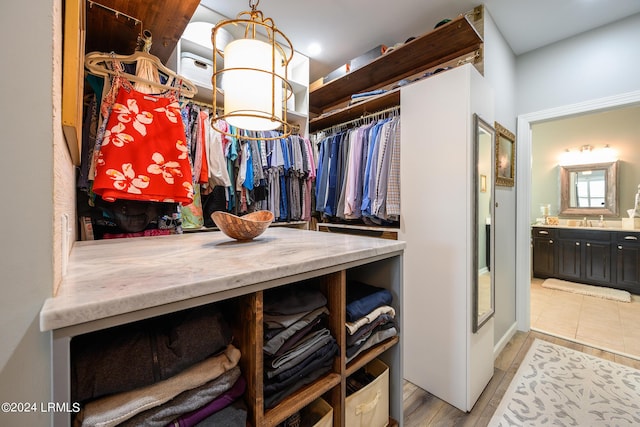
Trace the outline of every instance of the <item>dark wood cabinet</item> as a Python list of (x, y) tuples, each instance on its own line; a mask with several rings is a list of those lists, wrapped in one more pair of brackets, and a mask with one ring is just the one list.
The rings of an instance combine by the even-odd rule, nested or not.
[(557, 246), (558, 269), (557, 276), (564, 279), (571, 280), (580, 280), (582, 267), (582, 258), (581, 241), (571, 238), (559, 238)]
[(614, 236), (612, 232), (600, 230), (562, 228), (557, 230), (558, 236), (557, 254), (558, 274), (559, 278), (590, 284), (609, 286), (614, 285), (614, 279), (612, 273), (611, 250), (611, 241)]
[(533, 267), (533, 274), (535, 277), (544, 278), (554, 277), (556, 273), (555, 268), (555, 230), (549, 229), (533, 228), (532, 233), (533, 259), (532, 265)]
[(615, 259), (617, 282), (617, 287), (626, 290), (635, 294), (640, 294), (640, 233), (626, 232), (616, 232), (615, 255)]
[(585, 281), (589, 281), (593, 283), (601, 283), (608, 286), (612, 281), (611, 242), (588, 241), (583, 245), (584, 259), (584, 270), (583, 272)]
[[(636, 236), (630, 236), (626, 233), (614, 231), (606, 231), (601, 229), (532, 227), (533, 257), (533, 276), (540, 278), (554, 277), (566, 280), (588, 284), (605, 286), (629, 290), (635, 289), (635, 293), (640, 293), (640, 233)], [(637, 236), (637, 240), (632, 239)]]

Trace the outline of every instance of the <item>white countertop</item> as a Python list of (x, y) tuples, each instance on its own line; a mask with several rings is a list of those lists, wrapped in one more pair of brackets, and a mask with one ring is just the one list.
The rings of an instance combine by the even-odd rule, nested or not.
[(405, 248), (405, 242), (367, 237), (284, 228), (269, 228), (260, 237), (248, 242), (238, 242), (219, 232), (125, 239), (76, 242), (69, 259), (68, 270), (61, 284), (57, 295), (46, 300), (40, 314), (40, 327), (42, 331), (58, 329), (158, 306), (216, 293), (230, 294), (243, 287), (298, 274), (400, 252)]
[(634, 232), (640, 232), (640, 229), (626, 229), (619, 226), (607, 226), (603, 227), (593, 226), (570, 226), (565, 224), (553, 225), (538, 224), (534, 224), (530, 227), (549, 228), (571, 229), (576, 230), (590, 230), (611, 231)]

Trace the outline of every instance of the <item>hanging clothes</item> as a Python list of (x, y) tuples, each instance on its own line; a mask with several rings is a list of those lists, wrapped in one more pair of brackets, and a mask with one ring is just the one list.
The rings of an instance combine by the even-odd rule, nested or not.
[[(124, 63), (116, 59), (110, 58), (101, 65), (105, 70), (105, 75), (87, 75), (88, 88), (93, 91), (83, 115), (83, 147), (78, 182), (78, 213), (85, 225), (91, 223), (93, 232), (83, 234), (83, 238), (100, 239), (111, 237), (134, 237), (140, 235), (182, 234), (182, 213), (188, 216), (187, 224), (194, 227), (202, 220), (201, 208), (195, 196), (200, 176), (194, 173), (192, 148), (204, 148), (191, 142), (192, 136), (196, 136), (196, 128), (187, 127), (190, 113), (198, 114), (199, 110), (181, 109), (177, 97), (181, 94), (179, 86), (163, 95), (153, 94), (168, 89), (167, 81), (157, 80), (157, 67), (141, 57), (133, 63)], [(153, 83), (139, 86), (128, 80), (129, 75), (143, 77)], [(144, 219), (135, 213), (137, 206), (146, 207)], [(204, 158), (202, 151), (199, 156)]]
[[(206, 111), (200, 111), (198, 118), (198, 146), (194, 163), (194, 181), (200, 184), (207, 184), (209, 174), (208, 167), (208, 162), (206, 153), (207, 139), (208, 141), (207, 123), (209, 123), (209, 113)], [(198, 165), (198, 170), (196, 170), (195, 165)]]
[[(219, 186), (230, 187), (231, 183), (226, 163), (227, 161), (224, 153), (223, 144), (224, 135), (214, 130), (211, 125), (210, 121), (207, 121), (205, 125), (208, 138), (206, 148), (209, 175), (208, 178), (208, 184), (212, 187)], [(223, 124), (219, 119), (215, 127), (221, 128)]]
[[(385, 134), (385, 137), (380, 148), (381, 154), (379, 158), (378, 167), (376, 172), (377, 180), (376, 178), (375, 196), (372, 203), (372, 211), (373, 215), (386, 220), (390, 218), (387, 207), (387, 199), (391, 183), (391, 169), (393, 152), (396, 148), (396, 143), (399, 148), (400, 126), (400, 119), (390, 122)], [(399, 188), (398, 187), (395, 201), (399, 200)], [(399, 185), (399, 180), (395, 180), (394, 187)]]
[(311, 218), (313, 194), (313, 184), (316, 178), (316, 170), (314, 150), (309, 139), (302, 139), (301, 143), (304, 148), (303, 152), (305, 156), (305, 171), (302, 206), (302, 220), (309, 221)]
[(358, 127), (355, 132), (351, 132), (350, 137), (350, 141), (351, 149), (349, 155), (347, 170), (347, 182), (345, 188), (345, 209), (344, 213), (346, 219), (352, 219), (361, 217), (361, 211), (360, 207), (362, 202), (362, 185), (363, 175), (361, 172), (363, 168), (362, 164), (363, 160), (363, 149), (366, 149), (365, 142), (365, 136), (373, 124)]
[(354, 128), (324, 135), (316, 135), (318, 151), (315, 192), (315, 211), (329, 218), (348, 221), (361, 221), (367, 224), (387, 224), (399, 221), (400, 206), (399, 191), (400, 119), (399, 114), (359, 126)]
[(107, 201), (122, 199), (164, 202), (175, 202), (188, 204), (193, 201), (192, 171), (188, 158), (185, 133), (178, 102), (172, 97), (153, 96), (135, 91), (128, 81), (122, 80), (107, 123), (96, 165), (93, 191)]

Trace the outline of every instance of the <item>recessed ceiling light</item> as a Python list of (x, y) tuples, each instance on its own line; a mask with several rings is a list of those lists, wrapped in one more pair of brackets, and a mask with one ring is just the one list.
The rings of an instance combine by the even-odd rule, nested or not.
[(322, 48), (320, 44), (316, 42), (312, 42), (314, 43), (309, 44), (308, 49), (308, 53), (310, 56), (314, 56), (319, 54), (322, 52)]

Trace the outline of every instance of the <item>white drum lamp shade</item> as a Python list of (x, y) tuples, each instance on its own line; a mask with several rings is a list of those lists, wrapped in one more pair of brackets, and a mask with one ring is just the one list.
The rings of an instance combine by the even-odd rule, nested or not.
[(227, 44), (224, 50), (224, 74), (222, 80), (222, 88), (224, 92), (224, 113), (229, 124), (242, 129), (257, 131), (274, 130), (281, 126), (283, 106), (283, 82), (285, 78), (285, 73), (282, 55), (269, 44), (256, 39), (238, 39)]

